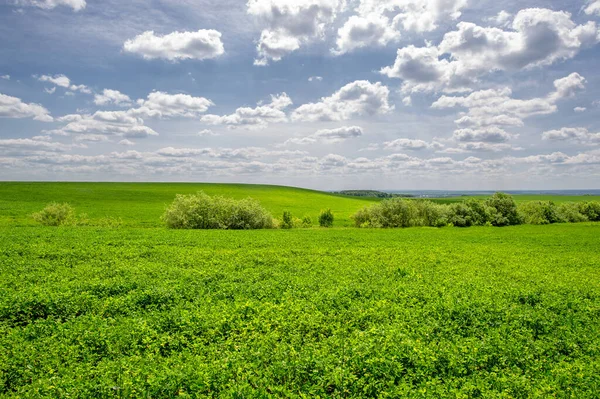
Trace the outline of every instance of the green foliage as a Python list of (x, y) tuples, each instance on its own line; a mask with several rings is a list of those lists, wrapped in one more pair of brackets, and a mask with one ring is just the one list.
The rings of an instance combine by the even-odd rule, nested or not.
[(52, 226), (71, 225), (75, 224), (77, 219), (73, 207), (67, 203), (62, 204), (56, 203), (51, 203), (45, 207), (42, 211), (33, 214), (32, 216), (35, 221), (45, 226)]
[(235, 200), (218, 196), (212, 197), (202, 192), (196, 194), (184, 195), (178, 194), (172, 204), (165, 210), (162, 219), (170, 229), (222, 229), (239, 230), (273, 228), (273, 218), (257, 201), (250, 198), (239, 200)]
[(498, 192), (485, 201), (485, 205), (491, 209), (490, 223), (495, 226), (504, 226), (517, 225), (523, 223), (518, 212), (517, 206), (512, 196), (507, 194)]
[(583, 215), (590, 221), (600, 221), (600, 202), (597, 201), (593, 202), (583, 202), (579, 203), (579, 212)]
[(576, 223), (588, 221), (588, 219), (585, 215), (580, 212), (580, 208), (579, 204), (575, 203), (563, 203), (558, 205), (556, 209), (556, 213), (558, 221), (565, 223)]
[(527, 224), (541, 225), (559, 222), (556, 205), (550, 201), (531, 201), (523, 203), (518, 206), (518, 210), (524, 223)]
[(599, 224), (586, 223), (502, 228), (361, 230), (342, 229), (219, 231), (124, 228), (119, 229), (24, 227), (0, 229), (0, 397), (39, 398), (355, 398), (597, 398), (600, 384), (600, 277)]
[(312, 227), (313, 224), (312, 219), (310, 216), (306, 215), (302, 218), (301, 223), (301, 227), (305, 228), (309, 228)]
[(293, 218), (290, 212), (288, 211), (284, 211), (283, 214), (280, 226), (280, 228), (285, 229), (290, 229), (294, 227), (294, 223)]
[(319, 217), (319, 226), (324, 227), (328, 228), (333, 226), (334, 219), (334, 215), (331, 209), (321, 210)]

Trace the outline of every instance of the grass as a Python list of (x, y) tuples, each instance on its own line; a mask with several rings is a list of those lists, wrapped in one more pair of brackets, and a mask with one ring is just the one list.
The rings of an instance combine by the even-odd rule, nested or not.
[(288, 210), (296, 217), (310, 216), (316, 225), (320, 210), (331, 208), (336, 217), (335, 226), (350, 226), (352, 222), (349, 217), (359, 209), (378, 200), (340, 196), (317, 191), (278, 186), (229, 184), (147, 183), (44, 183), (0, 182), (0, 225), (20, 226), (36, 224), (30, 215), (42, 209), (50, 202), (67, 202), (73, 206), (78, 213), (87, 213), (92, 220), (107, 217), (121, 218), (126, 225), (134, 227), (154, 227), (162, 225), (160, 218), (168, 204), (174, 200), (176, 194), (190, 194), (202, 190), (211, 195), (220, 195), (236, 199), (251, 197), (257, 200), (277, 218), (281, 218), (283, 211)]
[[(204, 192), (236, 198), (255, 197), (277, 217), (287, 208), (297, 217), (308, 213), (315, 220), (321, 208), (332, 207), (338, 227), (351, 224), (348, 216), (370, 201), (284, 187), (204, 184), (0, 183), (0, 398), (78, 397), (111, 398), (170, 398), (174, 396), (228, 398), (478, 398), (597, 398), (600, 386), (600, 223), (533, 226), (386, 230), (353, 228), (235, 231), (180, 231), (160, 227), (159, 217), (177, 193)], [(119, 228), (35, 226), (30, 215), (52, 201), (68, 202), (92, 218), (121, 217), (127, 225)]]
[(483, 397), (506, 398), (549, 397), (596, 398), (600, 388), (600, 256), (597, 223), (499, 228), (442, 229), (420, 228), (401, 230), (315, 229), (284, 231), (175, 231), (163, 229), (119, 229), (24, 227), (0, 229), (0, 397), (140, 397), (167, 398), (175, 396), (241, 398), (276, 397), (403, 397), (414, 398)]

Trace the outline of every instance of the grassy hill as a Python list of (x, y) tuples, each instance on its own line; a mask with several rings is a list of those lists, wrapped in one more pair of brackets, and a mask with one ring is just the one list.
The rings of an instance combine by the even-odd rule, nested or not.
[(298, 218), (309, 214), (315, 224), (321, 209), (331, 208), (336, 217), (335, 226), (346, 226), (351, 224), (350, 216), (362, 207), (378, 200), (374, 198), (356, 198), (330, 194), (318, 191), (288, 187), (264, 185), (182, 183), (43, 183), (1, 182), (0, 187), (0, 225), (33, 225), (31, 214), (40, 210), (50, 202), (67, 202), (74, 206), (78, 213), (87, 213), (90, 219), (109, 217), (121, 218), (126, 225), (146, 227), (161, 226), (160, 218), (166, 206), (171, 203), (177, 194), (195, 193), (201, 190), (210, 195), (220, 195), (237, 199), (251, 197), (257, 200), (276, 217), (280, 218), (285, 209)]

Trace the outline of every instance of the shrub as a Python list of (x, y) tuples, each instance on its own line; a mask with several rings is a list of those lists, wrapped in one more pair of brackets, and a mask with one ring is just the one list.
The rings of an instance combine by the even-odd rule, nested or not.
[(512, 196), (504, 193), (495, 193), (492, 197), (486, 200), (484, 205), (488, 206), (490, 209), (490, 221), (493, 226), (505, 226), (521, 224), (521, 219), (515, 202)]
[(518, 206), (518, 210), (524, 224), (528, 224), (541, 225), (555, 223), (559, 221), (556, 210), (556, 207), (554, 203), (550, 201), (532, 201), (523, 203)]
[(580, 205), (577, 203), (562, 203), (557, 207), (556, 212), (558, 221), (564, 223), (575, 223), (588, 221), (589, 219), (584, 215), (580, 211)]
[(580, 203), (579, 208), (579, 212), (583, 215), (587, 217), (589, 221), (600, 221), (600, 202), (586, 202)]
[(272, 228), (274, 224), (272, 216), (255, 200), (250, 198), (238, 201), (218, 196), (211, 197), (203, 192), (190, 195), (177, 195), (173, 203), (165, 209), (162, 219), (169, 228), (180, 229), (253, 229)]
[(319, 225), (322, 227), (332, 227), (333, 225), (334, 220), (334, 216), (331, 210), (327, 209), (328, 210), (322, 210), (319, 216)]
[(281, 223), (280, 227), (283, 229), (291, 229), (295, 226), (294, 225), (293, 219), (291, 213), (288, 211), (284, 211), (283, 214)]
[(457, 227), (469, 227), (476, 224), (475, 219), (473, 208), (467, 205), (464, 201), (460, 203), (454, 203), (449, 205), (448, 212), (448, 222)]
[(415, 203), (418, 201), (407, 200), (399, 198), (385, 200), (368, 208), (365, 208), (357, 212), (353, 217), (355, 224), (359, 227), (391, 228), (416, 226), (424, 224), (423, 220), (419, 216), (419, 206)]
[(302, 218), (301, 225), (304, 228), (308, 228), (312, 227), (312, 220), (310, 216), (306, 215)]
[(60, 204), (58, 203), (51, 203), (45, 207), (42, 211), (33, 214), (32, 216), (35, 221), (45, 226), (52, 226), (71, 225), (76, 224), (76, 216), (73, 207), (67, 203)]
[(414, 224), (422, 226), (441, 227), (448, 225), (448, 207), (445, 205), (437, 204), (427, 200), (416, 200), (412, 202), (416, 205), (418, 216)]

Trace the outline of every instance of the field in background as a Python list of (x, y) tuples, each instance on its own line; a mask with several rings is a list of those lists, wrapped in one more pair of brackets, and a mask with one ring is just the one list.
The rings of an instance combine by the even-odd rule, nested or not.
[[(336, 218), (334, 226), (341, 227), (354, 225), (349, 217), (363, 207), (380, 200), (376, 198), (352, 197), (311, 190), (289, 187), (261, 185), (184, 183), (46, 183), (0, 182), (0, 226), (17, 226), (36, 225), (31, 217), (32, 213), (39, 211), (50, 202), (67, 202), (74, 206), (78, 213), (87, 213), (91, 220), (107, 217), (121, 218), (125, 225), (133, 227), (155, 227), (162, 226), (160, 218), (166, 206), (171, 203), (177, 194), (190, 194), (202, 190), (211, 195), (220, 195), (236, 199), (251, 197), (257, 200), (277, 218), (281, 218), (283, 211), (288, 210), (296, 217), (310, 216), (316, 224), (320, 210), (330, 208), (334, 213)], [(516, 202), (536, 200), (551, 200), (556, 202), (583, 201), (599, 201), (600, 197), (595, 196), (525, 195), (514, 195)], [(432, 199), (436, 203), (448, 203), (459, 202), (469, 198), (483, 199), (488, 197), (476, 196)]]
[[(577, 196), (569, 195), (543, 195), (521, 194), (515, 194), (513, 197), (517, 203), (529, 201), (552, 201), (556, 203), (588, 201), (600, 201), (600, 196), (586, 195)], [(461, 196), (459, 197), (437, 198), (431, 198), (430, 200), (437, 203), (452, 203), (459, 202), (470, 199), (484, 199), (490, 196)]]
[(339, 196), (317, 191), (278, 186), (230, 184), (158, 183), (18, 183), (0, 182), (0, 225), (36, 225), (31, 217), (32, 213), (39, 211), (50, 202), (68, 202), (80, 213), (87, 213), (90, 219), (109, 217), (121, 218), (126, 225), (140, 227), (154, 227), (163, 225), (160, 220), (166, 206), (172, 202), (177, 194), (190, 194), (202, 190), (210, 195), (220, 195), (236, 199), (251, 197), (257, 200), (277, 218), (281, 218), (283, 211), (288, 209), (296, 217), (310, 216), (316, 224), (320, 210), (331, 208), (336, 217), (335, 226), (351, 226), (350, 216), (357, 210), (377, 200)]

